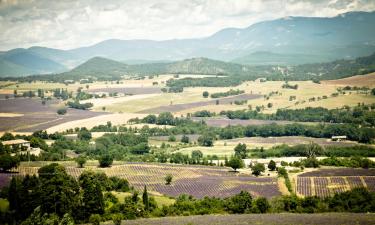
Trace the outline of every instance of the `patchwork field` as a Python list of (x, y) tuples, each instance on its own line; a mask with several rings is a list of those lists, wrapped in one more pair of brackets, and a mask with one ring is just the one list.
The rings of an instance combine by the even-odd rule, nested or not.
[(357, 187), (364, 187), (371, 191), (375, 191), (375, 169), (362, 169), (342, 168), (340, 169), (323, 169), (316, 171), (304, 173), (297, 176), (296, 189), (297, 194), (303, 196), (314, 196), (325, 197), (333, 195), (336, 193), (344, 192)]
[(0, 112), (3, 114), (0, 117), (0, 131), (12, 131), (29, 132), (46, 129), (53, 126), (71, 121), (94, 117), (106, 114), (105, 112), (95, 112), (84, 110), (68, 109), (67, 113), (63, 116), (57, 114), (56, 112), (60, 104), (58, 101), (47, 101), (46, 105), (42, 105), (40, 99), (20, 98), (15, 99), (0, 100)]
[[(236, 194), (243, 190), (250, 192), (254, 196), (263, 196), (270, 198), (281, 194), (279, 190), (276, 178), (270, 177), (255, 177), (247, 175), (242, 175), (232, 172), (228, 168), (201, 166), (162, 164), (129, 163), (122, 165), (115, 165), (106, 169), (90, 166), (86, 168), (104, 172), (109, 176), (115, 176), (125, 178), (138, 190), (142, 190), (146, 184), (148, 190), (169, 196), (177, 196), (183, 193), (191, 195), (197, 198), (201, 198), (205, 196), (226, 197)], [(21, 166), (12, 173), (8, 174), (1, 174), (0, 179), (14, 175), (36, 174), (39, 167), (31, 167)], [(71, 166), (66, 166), (67, 172), (74, 177), (78, 177), (84, 169)], [(171, 185), (165, 185), (164, 177), (168, 174), (172, 174), (173, 178)]]

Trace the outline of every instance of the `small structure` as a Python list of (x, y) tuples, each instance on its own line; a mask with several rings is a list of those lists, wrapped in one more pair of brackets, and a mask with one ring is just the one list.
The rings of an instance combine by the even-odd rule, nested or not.
[(336, 142), (342, 141), (347, 139), (347, 136), (343, 135), (345, 136), (332, 136), (331, 139), (333, 141), (338, 141)]
[(15, 150), (17, 149), (24, 150), (28, 150), (26, 151), (30, 150), (31, 146), (30, 148), (30, 142), (22, 139), (16, 139), (14, 140), (4, 141), (1, 143), (5, 146), (11, 146), (9, 147)]

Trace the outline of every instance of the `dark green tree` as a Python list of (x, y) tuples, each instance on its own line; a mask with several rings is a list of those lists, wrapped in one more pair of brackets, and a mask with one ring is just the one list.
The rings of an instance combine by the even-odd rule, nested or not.
[(231, 197), (226, 200), (226, 208), (229, 212), (236, 213), (245, 213), (245, 211), (250, 210), (252, 206), (252, 197), (249, 193), (245, 191), (241, 191), (240, 193)]
[(67, 174), (64, 167), (56, 163), (52, 163), (39, 169), (38, 172), (40, 180), (40, 194), (41, 211), (44, 213), (55, 213), (59, 216), (63, 216), (66, 212), (71, 214), (77, 207), (78, 203), (79, 186), (77, 182), (74, 178)]
[(228, 166), (232, 167), (235, 171), (238, 171), (236, 170), (244, 167), (244, 163), (242, 159), (238, 157), (234, 156), (235, 157), (231, 157), (228, 162)]
[(240, 158), (243, 159), (247, 157), (247, 147), (245, 143), (242, 144), (240, 143), (234, 148), (235, 156)]
[(253, 165), (251, 169), (252, 169), (252, 174), (256, 176), (262, 175), (260, 174), (265, 171), (265, 167), (264, 164), (260, 163), (255, 163), (257, 164)]
[(102, 155), (99, 159), (99, 163), (100, 167), (108, 167), (112, 165), (113, 161), (113, 157), (109, 154), (106, 154)]
[(84, 156), (80, 156), (75, 159), (75, 160), (79, 167), (82, 168), (83, 168), (85, 163), (86, 163), (86, 158)]
[(150, 204), (149, 203), (149, 199), (147, 189), (145, 185), (144, 188), (144, 189), (142, 197), (142, 201), (144, 205), (145, 209), (145, 211), (148, 211), (149, 209)]
[(80, 175), (79, 180), (79, 184), (83, 191), (82, 202), (83, 202), (82, 207), (82, 209), (84, 214), (84, 218), (88, 218), (91, 214), (103, 214), (104, 212), (104, 200), (100, 178), (95, 172), (91, 171), (85, 171)]
[(276, 169), (276, 162), (272, 160), (271, 159), (268, 165), (268, 169), (271, 171), (275, 171)]

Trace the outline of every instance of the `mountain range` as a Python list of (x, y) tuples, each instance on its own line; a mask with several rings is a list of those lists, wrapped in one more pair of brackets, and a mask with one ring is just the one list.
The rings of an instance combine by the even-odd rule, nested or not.
[(31, 74), (56, 73), (67, 71), (94, 57), (101, 57), (122, 62), (148, 62), (157, 65), (161, 62), (177, 61), (189, 58), (203, 57), (211, 59), (250, 65), (295, 65), (299, 64), (325, 62), (340, 59), (349, 59), (372, 54), (375, 50), (375, 12), (351, 12), (328, 18), (310, 17), (289, 17), (257, 23), (245, 28), (230, 28), (224, 29), (208, 37), (196, 39), (189, 39), (158, 41), (146, 40), (125, 40), (109, 39), (91, 46), (67, 50), (62, 50), (36, 46), (26, 49), (14, 49), (4, 52), (0, 52), (0, 76), (22, 76)]

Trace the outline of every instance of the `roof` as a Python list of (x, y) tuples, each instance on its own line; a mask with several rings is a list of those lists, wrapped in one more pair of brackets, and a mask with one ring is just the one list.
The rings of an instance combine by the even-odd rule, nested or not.
[(332, 138), (347, 138), (347, 136), (332, 136)]
[(8, 145), (23, 144), (29, 143), (31, 142), (21, 139), (14, 139), (16, 140), (3, 141), (2, 144), (4, 145)]

